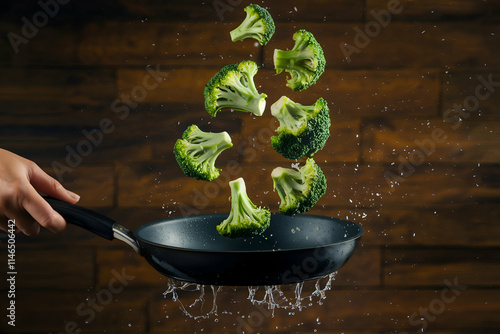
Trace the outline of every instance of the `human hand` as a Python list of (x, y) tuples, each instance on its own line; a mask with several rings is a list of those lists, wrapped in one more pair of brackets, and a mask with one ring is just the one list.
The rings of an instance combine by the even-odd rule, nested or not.
[(9, 219), (15, 220), (15, 225), (20, 231), (29, 236), (38, 234), (41, 226), (47, 228), (53, 232), (59, 232), (65, 229), (66, 223), (63, 217), (51, 208), (51, 207), (41, 196), (38, 191), (44, 194), (73, 204), (79, 201), (80, 196), (72, 192), (67, 190), (56, 180), (48, 175), (35, 163), (5, 150), (0, 149), (0, 229), (6, 231)]

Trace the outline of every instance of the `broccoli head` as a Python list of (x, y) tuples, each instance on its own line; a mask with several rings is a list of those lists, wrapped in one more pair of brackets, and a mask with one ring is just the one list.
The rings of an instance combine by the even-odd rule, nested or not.
[(269, 227), (271, 216), (270, 210), (266, 208), (258, 207), (252, 203), (247, 194), (245, 183), (242, 177), (229, 182), (231, 193), (231, 210), (228, 218), (216, 227), (219, 234), (223, 236), (233, 237), (246, 236), (260, 233)]
[(230, 35), (233, 42), (242, 40), (248, 38), (254, 38), (262, 45), (267, 44), (275, 32), (275, 24), (269, 12), (265, 9), (255, 4), (251, 4), (244, 9), (246, 13), (246, 17), (242, 23), (235, 29), (230, 32)]
[(274, 63), (277, 73), (280, 73), (284, 70), (290, 74), (286, 86), (295, 91), (304, 90), (314, 84), (323, 73), (325, 69), (326, 62), (322, 48), (313, 35), (314, 34), (302, 29), (294, 33), (293, 37), (295, 44), (292, 50), (287, 51), (276, 49), (274, 51)]
[(316, 164), (312, 158), (308, 158), (305, 164), (299, 171), (292, 169), (278, 167), (273, 170), (271, 176), (273, 180), (274, 188), (277, 191), (281, 201), (279, 208), (279, 212), (284, 214), (291, 215), (299, 214), (307, 211), (316, 204), (321, 197), (325, 194), (327, 186), (326, 178), (320, 167)]
[(199, 180), (211, 181), (217, 178), (220, 174), (220, 169), (215, 167), (215, 162), (220, 153), (224, 150), (233, 146), (230, 136), (227, 132), (214, 133), (201, 131), (197, 126), (193, 124), (186, 129), (181, 138), (176, 141), (174, 148), (174, 155), (181, 169), (186, 175)]
[(250, 112), (258, 116), (262, 115), (265, 109), (267, 94), (259, 94), (255, 86), (253, 79), (258, 70), (257, 63), (248, 60), (235, 64), (225, 65), (219, 72), (215, 74), (207, 84), (204, 90), (205, 106), (207, 111), (214, 117), (221, 108), (231, 108), (239, 111)]
[(280, 124), (276, 131), (279, 135), (271, 137), (271, 143), (276, 152), (289, 159), (299, 159), (305, 156), (311, 157), (318, 151), (323, 148), (330, 135), (329, 129), (331, 124), (328, 105), (325, 99), (320, 98), (311, 106), (305, 106), (295, 102), (285, 96), (283, 96), (271, 106), (271, 114), (278, 119)]

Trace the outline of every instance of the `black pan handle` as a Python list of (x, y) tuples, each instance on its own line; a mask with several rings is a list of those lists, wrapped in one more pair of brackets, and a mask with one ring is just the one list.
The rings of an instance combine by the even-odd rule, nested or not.
[(115, 221), (101, 214), (83, 207), (72, 204), (49, 197), (43, 197), (51, 206), (58, 213), (66, 220), (66, 222), (83, 228), (97, 235), (110, 240), (114, 240), (114, 232), (113, 228)]

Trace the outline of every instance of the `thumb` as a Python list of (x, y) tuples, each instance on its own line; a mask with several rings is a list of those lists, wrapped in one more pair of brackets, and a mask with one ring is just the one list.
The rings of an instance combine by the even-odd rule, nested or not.
[(38, 191), (48, 196), (74, 204), (80, 200), (80, 196), (66, 189), (56, 180), (43, 171), (39, 166), (35, 164), (29, 171), (29, 179), (32, 186)]

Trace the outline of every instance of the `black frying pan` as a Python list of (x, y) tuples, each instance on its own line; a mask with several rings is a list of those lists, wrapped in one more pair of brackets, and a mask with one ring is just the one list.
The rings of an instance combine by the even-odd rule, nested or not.
[(158, 271), (166, 276), (179, 280), (202, 284), (227, 285), (238, 286), (245, 285), (268, 285), (294, 283), (321, 277), (339, 269), (351, 256), (363, 232), (363, 228), (357, 224), (340, 219), (302, 214), (292, 217), (279, 214), (272, 214), (270, 227), (261, 235), (257, 235), (247, 238), (229, 238), (220, 236), (216, 230), (216, 226), (227, 218), (228, 214), (201, 215), (169, 219), (150, 223), (141, 226), (132, 232), (105, 216), (90, 210), (53, 199), (47, 199), (50, 205), (65, 218), (68, 223), (75, 224), (109, 240), (116, 238), (126, 242), (145, 258)]

